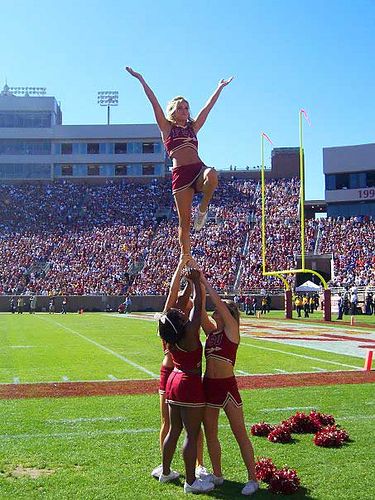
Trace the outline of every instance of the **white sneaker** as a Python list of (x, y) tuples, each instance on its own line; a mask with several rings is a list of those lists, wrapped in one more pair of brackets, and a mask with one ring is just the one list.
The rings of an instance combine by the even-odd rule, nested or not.
[(214, 489), (215, 485), (211, 482), (200, 479), (196, 479), (190, 486), (185, 480), (184, 487), (184, 493), (203, 493), (211, 491)]
[(163, 468), (162, 464), (152, 470), (151, 475), (153, 477), (159, 479), (160, 475), (162, 474)]
[(201, 212), (199, 208), (198, 208), (194, 223), (194, 227), (195, 231), (199, 231), (202, 229), (206, 222), (208, 214), (208, 209), (203, 213)]
[(208, 481), (212, 483), (216, 486), (221, 486), (224, 482), (224, 477), (222, 476), (217, 476), (212, 473), (207, 473), (203, 478), (201, 475), (201, 479), (205, 480), (203, 481)]
[(164, 483), (172, 481), (178, 478), (179, 478), (180, 474), (179, 473), (175, 471), (171, 471), (168, 475), (164, 475), (162, 472), (159, 477), (159, 482)]
[(207, 470), (204, 466), (200, 465), (197, 465), (195, 469), (195, 474), (196, 478), (198, 478), (202, 479), (209, 474)]
[(249, 496), (255, 493), (259, 488), (259, 483), (253, 480), (251, 480), (247, 482), (247, 483), (244, 487), (241, 492), (244, 495)]

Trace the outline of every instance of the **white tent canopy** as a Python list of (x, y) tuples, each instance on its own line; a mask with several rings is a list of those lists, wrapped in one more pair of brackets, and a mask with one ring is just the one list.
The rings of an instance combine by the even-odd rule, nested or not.
[(304, 283), (296, 288), (296, 291), (299, 292), (317, 292), (320, 290), (320, 286), (315, 284), (311, 281), (310, 282), (309, 280)]

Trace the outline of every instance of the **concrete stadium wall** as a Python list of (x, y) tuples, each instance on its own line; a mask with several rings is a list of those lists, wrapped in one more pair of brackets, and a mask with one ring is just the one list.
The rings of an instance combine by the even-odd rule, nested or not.
[[(116, 311), (119, 305), (125, 300), (125, 296), (69, 296), (67, 302), (67, 312), (76, 312), (81, 309), (87, 312), (94, 312), (105, 311), (108, 304), (112, 310)], [(132, 296), (132, 304), (131, 311), (157, 312), (162, 310), (166, 299), (166, 296)], [(39, 312), (48, 311), (49, 296), (37, 296), (36, 311)], [(272, 308), (277, 310), (284, 309), (284, 295), (272, 296)], [(5, 296), (0, 296), (0, 312), (6, 312), (10, 311), (10, 301), (12, 296)], [(56, 312), (61, 312), (62, 297), (58, 296), (55, 301)], [(29, 312), (29, 296), (23, 296), (24, 300), (24, 312)], [(213, 309), (212, 304), (208, 297), (207, 306), (209, 310)], [(261, 301), (260, 296), (257, 296), (257, 304), (259, 310)], [(232, 299), (234, 297), (229, 295), (224, 298)], [(18, 296), (13, 296), (17, 299)]]

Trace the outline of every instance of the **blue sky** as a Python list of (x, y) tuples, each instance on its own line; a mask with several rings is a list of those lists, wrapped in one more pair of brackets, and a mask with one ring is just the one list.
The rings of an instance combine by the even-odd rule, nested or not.
[(303, 107), (308, 112), (313, 126), (304, 126), (304, 143), (306, 155), (306, 198), (324, 198), (322, 147), (375, 142), (374, 96), (375, 2), (371, 0), (236, 0), (223, 2), (219, 0), (191, 0), (183, 2), (163, 0), (114, 1), (67, 0), (63, 2), (23, 0), (1, 1), (0, 60), (0, 82), (15, 86), (46, 86), (50, 95), (55, 95), (62, 105), (64, 124), (106, 123), (106, 112), (96, 104), (97, 90), (119, 90), (120, 104), (112, 113), (112, 123), (150, 123), (154, 121), (152, 111), (137, 81), (122, 70), (128, 64), (142, 73), (157, 95), (162, 106), (174, 95), (183, 95), (189, 100), (193, 114), (197, 113), (214, 90), (219, 80), (234, 75), (235, 79), (223, 92), (200, 135), (200, 154), (205, 163), (221, 169), (230, 165), (251, 166), (260, 164), (260, 133), (263, 129), (273, 140), (275, 147), (298, 147), (298, 110)]

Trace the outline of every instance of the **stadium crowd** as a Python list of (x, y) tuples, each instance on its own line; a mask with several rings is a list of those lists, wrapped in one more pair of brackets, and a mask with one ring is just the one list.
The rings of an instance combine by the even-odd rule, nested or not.
[[(100, 185), (76, 184), (66, 182), (40, 185), (0, 185), (0, 294), (29, 294), (52, 295), (93, 294), (122, 295), (128, 292), (135, 294), (165, 294), (179, 253), (177, 234), (177, 217), (168, 180), (155, 180), (148, 184), (106, 182)], [(209, 220), (202, 232), (192, 233), (193, 254), (215, 288), (220, 291), (281, 288), (279, 278), (262, 276), (261, 229), (261, 204), (260, 187), (257, 181), (231, 178), (221, 181), (210, 206)], [(306, 252), (333, 253), (335, 273), (331, 284), (335, 286), (375, 286), (375, 263), (374, 220), (365, 218), (335, 219), (306, 220)], [(267, 181), (266, 204), (266, 271), (295, 268), (301, 251), (300, 242), (298, 201), (300, 185), (298, 179), (280, 179)]]

